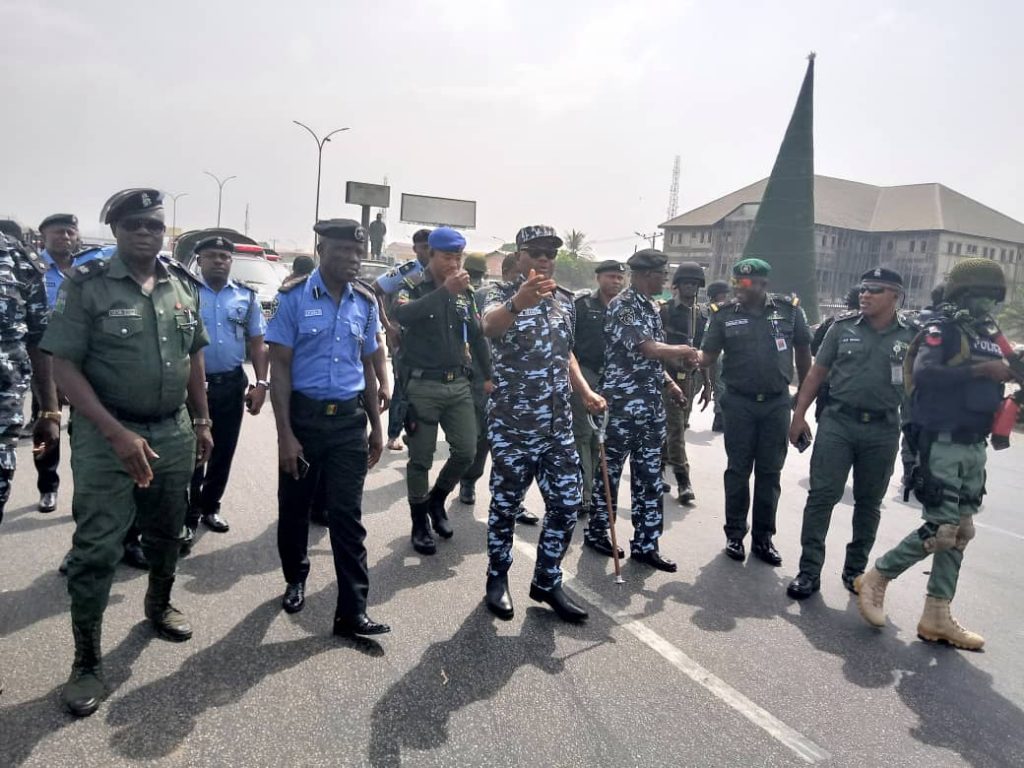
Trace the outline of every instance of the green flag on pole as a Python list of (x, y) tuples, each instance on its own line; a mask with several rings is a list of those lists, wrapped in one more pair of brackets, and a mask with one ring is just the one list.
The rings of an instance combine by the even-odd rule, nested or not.
[(797, 294), (811, 324), (818, 321), (816, 262), (814, 238), (813, 93), (815, 53), (808, 55), (807, 69), (793, 113), (756, 215), (751, 235), (744, 249), (743, 258), (754, 257), (764, 259), (772, 265), (771, 286), (772, 291)]

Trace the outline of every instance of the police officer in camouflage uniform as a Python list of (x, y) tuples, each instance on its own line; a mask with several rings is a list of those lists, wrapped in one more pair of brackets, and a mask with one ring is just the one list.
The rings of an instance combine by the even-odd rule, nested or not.
[[(684, 396), (679, 386), (666, 375), (665, 362), (674, 361), (681, 367), (687, 359), (696, 362), (698, 352), (690, 346), (666, 344), (660, 313), (652, 298), (662, 292), (667, 275), (667, 258), (661, 251), (647, 249), (634, 253), (627, 262), (630, 269), (630, 286), (610, 302), (605, 322), (606, 350), (600, 389), (608, 404), (609, 416), (605, 448), (613, 508), (617, 508), (618, 489), (623, 467), (628, 456), (630, 462), (633, 536), (630, 553), (634, 560), (668, 572), (677, 571), (676, 563), (660, 555), (658, 542), (663, 529), (662, 451), (666, 429), (663, 390), (679, 405)], [(584, 539), (584, 545), (606, 556), (614, 555), (609, 530), (608, 502), (602, 478), (594, 487), (594, 506)]]
[(728, 464), (724, 477), (726, 509), (726, 555), (741, 562), (746, 556), (744, 544), (750, 500), (749, 476), (754, 471), (752, 555), (773, 566), (781, 565), (782, 559), (773, 544), (781, 472), (786, 456), (791, 403), (789, 390), (795, 357), (798, 379), (801, 385), (810, 367), (810, 334), (803, 311), (796, 296), (766, 293), (770, 265), (759, 258), (740, 259), (733, 267), (734, 300), (713, 307), (701, 354), (702, 366), (712, 366), (724, 351), (723, 374), (726, 391), (723, 403), (725, 442)]
[(867, 622), (877, 627), (885, 626), (884, 597), (889, 582), (928, 556), (933, 555), (924, 610), (916, 632), (922, 640), (946, 643), (965, 650), (980, 650), (985, 638), (962, 627), (951, 615), (950, 604), (956, 592), (964, 551), (975, 534), (974, 519), (985, 491), (986, 440), (1003, 397), (1003, 386), (1012, 376), (997, 340), (1005, 342), (990, 315), (998, 302), (1005, 300), (1006, 283), (1000, 264), (985, 258), (967, 258), (956, 264), (948, 274), (942, 315), (930, 317), (926, 327), (913, 342), (906, 365), (912, 372), (911, 434), (917, 449), (920, 463), (914, 493), (923, 505), (924, 524), (876, 561), (875, 567), (857, 579), (859, 610)]
[[(678, 501), (687, 506), (696, 500), (691, 484), (685, 444), (685, 431), (688, 427), (694, 400), (699, 394), (703, 410), (712, 399), (712, 385), (708, 371), (684, 363), (678, 359), (664, 362), (669, 375), (682, 391), (684, 398), (681, 402), (674, 397), (672, 389), (666, 388), (664, 394), (667, 430), (665, 448), (665, 463), (672, 467), (678, 487)], [(680, 346), (699, 347), (703, 339), (708, 314), (696, 302), (698, 290), (705, 285), (704, 271), (696, 262), (683, 262), (675, 270), (672, 280), (673, 298), (660, 304), (660, 315), (668, 344)]]
[[(481, 331), (479, 313), (473, 292), (469, 288), (470, 275), (462, 267), (462, 256), (466, 241), (460, 232), (443, 226), (431, 232), (428, 242), (430, 249), (424, 279), (415, 286), (398, 290), (392, 315), (402, 328), (402, 372), (409, 411), (407, 482), (412, 522), (411, 544), (420, 554), (433, 555), (437, 548), (429, 526), (444, 540), (454, 536), (445, 506), (446, 499), (476, 457), (477, 423), (471, 381), (476, 363), (480, 371), (482, 391), (490, 391), (492, 377), (489, 346)], [(430, 489), (428, 476), (436, 447), (438, 426), (443, 427), (451, 453)]]
[[(712, 432), (722, 432), (724, 428), (721, 403), (725, 392), (725, 388), (721, 373), (723, 356), (720, 354), (715, 366), (708, 369), (711, 375), (714, 398), (714, 416), (712, 426)], [(704, 308), (709, 319), (712, 306), (723, 304), (728, 301), (731, 290), (730, 284), (724, 281), (714, 281), (707, 286), (706, 291), (708, 301)]]
[(108, 201), (101, 216), (117, 238), (117, 253), (108, 260), (96, 260), (80, 266), (61, 287), (41, 349), (53, 355), (55, 382), (73, 405), (71, 440), (76, 525), (68, 575), (75, 654), (71, 675), (61, 694), (64, 706), (75, 716), (92, 715), (104, 695), (100, 657), (101, 625), (125, 532), (136, 519), (150, 568), (144, 612), (159, 634), (170, 641), (187, 641), (193, 633), (188, 619), (169, 602), (186, 515), (186, 491), (197, 459), (205, 462), (212, 447), (202, 351), (208, 340), (199, 314), (196, 281), (180, 264), (158, 258), (165, 230), (161, 192), (146, 188), (123, 190)]
[[(626, 267), (624, 263), (616, 260), (607, 260), (600, 263), (595, 269), (598, 285), (597, 289), (575, 300), (576, 321), (573, 350), (582, 374), (592, 388), (597, 388), (604, 369), (604, 357), (606, 348), (605, 329), (606, 311), (610, 301), (622, 291)], [(583, 484), (583, 505), (582, 514), (589, 514), (593, 508), (592, 494), (599, 458), (597, 435), (587, 418), (588, 412), (579, 393), (573, 391), (571, 398), (573, 413), (573, 428), (577, 451), (581, 460)]]
[(516, 234), (520, 272), (518, 279), (491, 287), (483, 317), (484, 334), (492, 339), (495, 388), (489, 401), (488, 425), (492, 456), (491, 499), (488, 523), (489, 564), (485, 602), (490, 611), (501, 618), (511, 620), (514, 610), (506, 576), (511, 565), (515, 518), (531, 481), (536, 478), (546, 505), (530, 596), (536, 601), (548, 603), (564, 621), (583, 621), (588, 613), (569, 599), (562, 589), (561, 561), (569, 545), (582, 500), (579, 458), (575, 450), (569, 399), (570, 385), (581, 392), (589, 410), (599, 413), (606, 403), (585, 383), (573, 353), (574, 306), (572, 293), (559, 287), (552, 278), (555, 259), (562, 242), (552, 227), (540, 225), (524, 227)]
[(0, 503), (0, 523), (9, 497), (16, 466), (16, 448), (24, 422), (24, 400), (31, 384), (35, 387), (40, 401), (41, 413), (34, 426), (34, 454), (38, 457), (53, 451), (59, 443), (59, 426), (61, 418), (51, 372), (50, 359), (39, 351), (39, 343), (47, 324), (47, 302), (43, 280), (44, 264), (36, 255), (25, 250), (19, 241), (0, 232)]
[(859, 310), (835, 316), (820, 346), (814, 363), (799, 394), (789, 433), (791, 443), (796, 444), (802, 435), (811, 436), (804, 415), (827, 383), (828, 400), (817, 419), (818, 429), (810, 464), (809, 491), (804, 512), (801, 539), (802, 551), (799, 573), (786, 590), (793, 599), (803, 599), (818, 591), (825, 554), (825, 541), (834, 507), (842, 497), (852, 467), (853, 473), (853, 535), (847, 549), (841, 580), (847, 589), (854, 592), (854, 580), (865, 570), (880, 520), (880, 505), (891, 477), (900, 436), (900, 409), (903, 398), (903, 360), (916, 331), (897, 312), (903, 289), (901, 274), (879, 266), (861, 275)]

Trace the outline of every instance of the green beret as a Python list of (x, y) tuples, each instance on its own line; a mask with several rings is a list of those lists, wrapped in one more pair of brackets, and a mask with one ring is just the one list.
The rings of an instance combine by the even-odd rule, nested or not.
[(758, 258), (745, 258), (736, 262), (732, 271), (733, 275), (737, 277), (759, 277), (764, 278), (768, 276), (771, 270), (771, 265), (767, 262)]

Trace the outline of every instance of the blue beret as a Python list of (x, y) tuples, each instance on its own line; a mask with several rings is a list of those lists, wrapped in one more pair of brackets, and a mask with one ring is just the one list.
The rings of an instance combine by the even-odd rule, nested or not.
[(655, 249), (646, 249), (635, 252), (627, 261), (628, 266), (634, 271), (662, 269), (666, 267), (668, 262), (667, 256), (662, 252)]
[(117, 193), (107, 200), (101, 212), (101, 223), (112, 225), (125, 216), (141, 213), (162, 213), (163, 194), (158, 190), (151, 188), (130, 188)]
[(466, 241), (463, 235), (459, 232), (451, 228), (445, 227), (439, 227), (431, 232), (428, 238), (428, 244), (431, 249), (448, 252), (460, 252), (466, 247)]
[(885, 283), (902, 288), (903, 282), (901, 274), (893, 270), (879, 266), (869, 270), (860, 276), (861, 282)]
[(318, 221), (314, 226), (314, 231), (323, 237), (359, 243), (365, 243), (367, 239), (367, 232), (356, 220), (336, 218)]
[(48, 226), (78, 227), (78, 220), (76, 216), (72, 214), (60, 213), (50, 215), (43, 219), (38, 228), (40, 232)]
[(230, 253), (234, 253), (234, 246), (232, 242), (224, 237), (220, 236), (214, 236), (202, 239), (196, 244), (193, 250), (196, 254), (208, 249), (215, 249), (225, 251)]

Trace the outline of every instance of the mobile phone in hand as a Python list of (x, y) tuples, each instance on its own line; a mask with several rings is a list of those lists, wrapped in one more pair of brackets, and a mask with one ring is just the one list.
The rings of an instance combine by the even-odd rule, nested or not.
[(302, 457), (303, 456), (298, 456), (296, 460), (297, 464), (298, 474), (300, 479), (305, 478), (309, 472), (310, 466), (309, 462)]
[(803, 453), (811, 444), (811, 440), (806, 432), (802, 433), (795, 444), (795, 446), (799, 452)]

